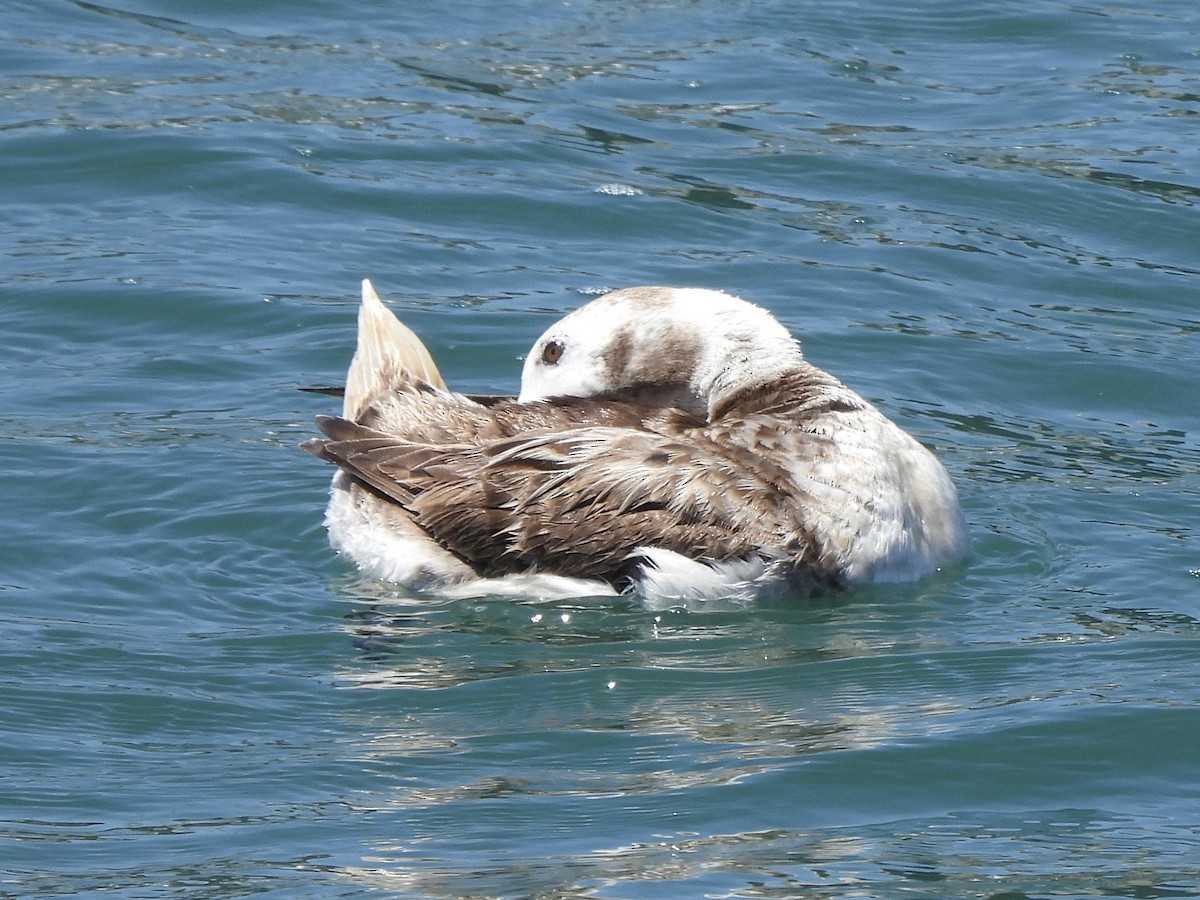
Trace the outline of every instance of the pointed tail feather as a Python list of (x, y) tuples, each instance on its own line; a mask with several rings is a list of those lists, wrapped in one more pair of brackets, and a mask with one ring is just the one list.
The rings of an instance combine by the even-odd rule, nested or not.
[(448, 389), (428, 351), (415, 333), (400, 322), (381, 301), (368, 279), (362, 281), (362, 304), (359, 311), (357, 347), (349, 368), (344, 397), (343, 416), (353, 421), (361, 414), (373, 394), (388, 387), (384, 380), (401, 371), (414, 380), (421, 380), (440, 390)]

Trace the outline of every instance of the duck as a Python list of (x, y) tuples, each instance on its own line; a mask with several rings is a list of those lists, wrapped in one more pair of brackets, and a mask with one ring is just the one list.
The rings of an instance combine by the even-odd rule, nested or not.
[(366, 576), (432, 594), (639, 595), (654, 604), (787, 594), (803, 597), (870, 584), (915, 581), (960, 561), (968, 548), (964, 520), (954, 482), (933, 453), (842, 382), (805, 359), (799, 341), (768, 311), (723, 291), (688, 287), (631, 286), (596, 297), (547, 328), (525, 357), (517, 396), (470, 395), (450, 390), (423, 342), (384, 305), (369, 280), (363, 280), (355, 351), (347, 374), (341, 414), (315, 419), (322, 436), (301, 443), (301, 449), (336, 466), (324, 519), (331, 544)]

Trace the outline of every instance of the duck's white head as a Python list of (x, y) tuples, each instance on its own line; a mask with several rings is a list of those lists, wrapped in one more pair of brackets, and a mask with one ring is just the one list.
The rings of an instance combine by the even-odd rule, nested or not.
[(559, 320), (536, 341), (524, 364), (519, 402), (532, 402), (558, 397), (587, 397), (610, 394), (657, 405), (678, 407), (706, 417), (724, 398), (748, 386), (768, 383), (803, 362), (799, 344), (767, 311), (723, 292), (692, 288), (634, 287), (605, 294)]

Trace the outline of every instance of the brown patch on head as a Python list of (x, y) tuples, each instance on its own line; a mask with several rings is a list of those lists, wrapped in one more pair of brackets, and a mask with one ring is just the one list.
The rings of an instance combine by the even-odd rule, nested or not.
[[(645, 355), (647, 346), (654, 347), (687, 327), (687, 318), (677, 318), (682, 312), (676, 298), (676, 289), (658, 286), (638, 286), (612, 291), (593, 301), (589, 305), (613, 310), (618, 320), (629, 323), (614, 336), (610, 349), (604, 355), (615, 364), (613, 369), (622, 369), (628, 364), (634, 353), (640, 349), (639, 355)], [(666, 324), (653, 332), (645, 326), (648, 321)]]
[(698, 334), (685, 323), (668, 321), (652, 328), (633, 326), (617, 330), (602, 352), (602, 356), (612, 395), (656, 406), (676, 406), (690, 411), (703, 412), (703, 403), (699, 405), (690, 385), (700, 347)]
[[(643, 286), (613, 291), (591, 301), (567, 317), (585, 316), (590, 329), (605, 333), (595, 361), (603, 393), (613, 397), (659, 407), (676, 406), (698, 414), (707, 411), (707, 405), (699, 400), (693, 382), (701, 348), (700, 335), (686, 308), (680, 302), (675, 288)], [(540, 360), (547, 365), (543, 349)]]
[(651, 339), (641, 345), (631, 361), (630, 374), (637, 382), (656, 385), (677, 384), (687, 383), (693, 374), (700, 347), (699, 337), (691, 328), (676, 328), (646, 336)]
[(622, 329), (614, 334), (612, 341), (601, 351), (607, 371), (613, 373), (620, 373), (626, 371), (633, 356), (635, 345), (635, 339), (630, 330)]
[(692, 376), (700, 349), (700, 339), (694, 328), (684, 322), (668, 319), (641, 326), (636, 322), (614, 331), (611, 339), (601, 352), (606, 370), (614, 385), (624, 386), (638, 384), (686, 384)]

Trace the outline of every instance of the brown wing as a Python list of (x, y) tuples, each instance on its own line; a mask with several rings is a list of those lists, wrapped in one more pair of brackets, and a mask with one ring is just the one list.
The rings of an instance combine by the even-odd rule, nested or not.
[[(439, 389), (420, 381), (406, 381), (397, 374), (389, 388), (371, 396), (353, 422), (408, 441), (435, 445), (463, 443), (481, 445), (522, 434), (570, 429), (580, 422), (627, 427), (641, 427), (650, 417), (661, 415), (662, 409), (629, 402), (612, 402), (583, 398), (564, 398), (551, 403), (519, 403), (510, 396), (463, 395)], [(688, 419), (698, 425), (700, 420)]]
[(322, 418), (318, 423), (331, 440), (310, 442), (306, 449), (335, 463), (409, 511), (417, 525), (485, 576), (530, 570), (602, 578), (620, 585), (637, 563), (629, 556), (639, 545), (670, 549), (689, 557), (717, 560), (787, 552), (797, 530), (788, 503), (779, 501), (790, 492), (785, 472), (748, 451), (709, 440), (701, 423), (676, 412), (641, 415), (638, 425), (575, 427), (486, 441), (474, 440), (438, 445), (398, 438), (344, 419)]

